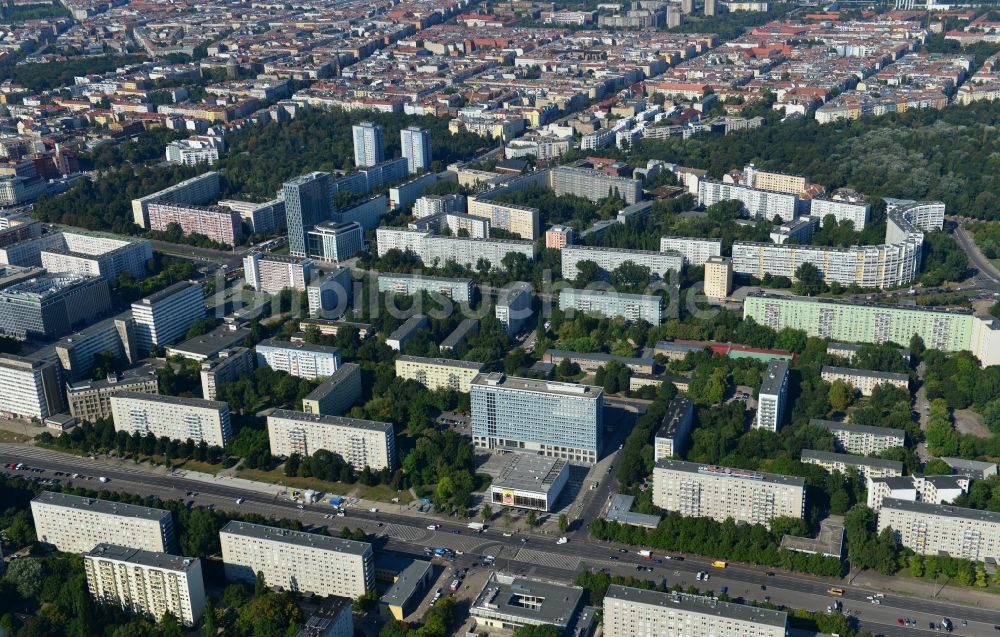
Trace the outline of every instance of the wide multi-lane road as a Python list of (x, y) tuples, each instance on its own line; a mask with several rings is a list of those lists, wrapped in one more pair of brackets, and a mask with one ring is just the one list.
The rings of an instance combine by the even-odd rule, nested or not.
[[(719, 591), (726, 585), (730, 597), (759, 601), (769, 597), (771, 602), (795, 608), (822, 610), (833, 601), (827, 591), (832, 585), (846, 590), (841, 599), (847, 611), (858, 618), (861, 625), (875, 633), (893, 637), (929, 635), (928, 624), (949, 616), (956, 624), (955, 634), (979, 637), (1000, 635), (993, 627), (1000, 624), (1000, 606), (989, 608), (887, 594), (880, 605), (873, 605), (866, 599), (878, 591), (840, 584), (831, 580), (757, 568), (731, 564), (725, 569), (713, 569), (707, 559), (689, 555), (683, 560), (662, 560), (662, 564), (641, 559), (632, 548), (594, 540), (575, 533), (568, 545), (557, 545), (553, 537), (537, 534), (513, 534), (508, 537), (492, 529), (478, 535), (462, 523), (442, 522), (436, 531), (425, 528), (431, 520), (415, 511), (411, 514), (373, 513), (364, 508), (349, 507), (345, 518), (332, 517), (333, 509), (324, 503), (303, 506), (279, 496), (280, 486), (269, 492), (246, 489), (224, 479), (209, 482), (159, 473), (125, 462), (104, 462), (23, 445), (0, 444), (0, 463), (21, 462), (42, 472), (14, 471), (28, 476), (53, 477), (55, 471), (81, 474), (72, 484), (96, 490), (105, 489), (171, 500), (181, 500), (199, 505), (281, 518), (297, 519), (310, 528), (327, 526), (334, 534), (342, 527), (360, 528), (378, 537), (378, 541), (386, 550), (422, 556), (424, 547), (445, 547), (456, 551), (458, 566), (482, 562), (486, 555), (495, 557), (497, 567), (505, 571), (570, 582), (580, 570), (605, 568), (610, 572)], [(708, 570), (712, 577), (708, 583), (696, 581), (695, 573)], [(915, 618), (918, 627), (898, 626), (897, 619)], [(106, 484), (98, 481), (99, 475), (110, 479)]]

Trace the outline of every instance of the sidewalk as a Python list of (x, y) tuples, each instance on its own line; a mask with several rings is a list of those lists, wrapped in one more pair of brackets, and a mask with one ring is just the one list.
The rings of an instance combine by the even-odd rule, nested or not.
[(936, 599), (991, 609), (1000, 608), (1000, 596), (974, 587), (953, 586), (902, 576), (886, 576), (870, 571), (864, 571), (853, 578), (849, 577), (845, 580), (853, 586), (869, 588), (876, 592), (892, 593), (924, 599)]

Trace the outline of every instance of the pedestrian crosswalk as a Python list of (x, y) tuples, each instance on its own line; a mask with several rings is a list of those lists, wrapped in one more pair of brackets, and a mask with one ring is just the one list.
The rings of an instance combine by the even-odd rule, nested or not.
[(390, 523), (384, 527), (384, 534), (395, 539), (406, 541), (415, 541), (424, 537), (426, 533), (425, 529), (406, 525)]
[(521, 562), (574, 571), (578, 570), (580, 563), (580, 558), (573, 556), (555, 554), (531, 549), (522, 548), (517, 553), (514, 559)]

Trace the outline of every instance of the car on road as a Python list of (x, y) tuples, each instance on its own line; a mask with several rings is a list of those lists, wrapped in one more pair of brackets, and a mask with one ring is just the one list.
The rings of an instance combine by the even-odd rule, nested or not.
[(244, 498), (237, 498), (236, 500), (236, 504), (238, 505), (242, 504), (245, 500)]
[(619, 553), (628, 553), (628, 550), (623, 548), (621, 548), (620, 550), (619, 548)]
[(612, 555), (610, 555), (608, 559), (612, 560), (617, 561), (619, 560), (618, 556)]
[(898, 618), (897, 619), (897, 624), (901, 626), (906, 624), (904, 618), (900, 617)]

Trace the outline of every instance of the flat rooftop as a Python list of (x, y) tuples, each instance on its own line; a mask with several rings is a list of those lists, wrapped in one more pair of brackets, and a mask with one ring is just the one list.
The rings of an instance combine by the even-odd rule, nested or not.
[(86, 553), (85, 556), (115, 560), (155, 568), (174, 571), (187, 571), (199, 564), (198, 558), (192, 558), (142, 550), (106, 543), (100, 543), (92, 550)]
[(159, 521), (171, 515), (170, 511), (134, 505), (107, 500), (103, 500), (47, 491), (44, 491), (34, 498), (32, 501), (54, 506), (59, 506), (102, 514), (122, 516), (155, 521)]
[(594, 290), (570, 288), (560, 290), (560, 294), (565, 294), (571, 297), (590, 297), (609, 298), (627, 300), (631, 300), (639, 302), (662, 302), (661, 297), (654, 295), (650, 295), (623, 293), (615, 291), (601, 290)]
[(902, 500), (893, 498), (885, 498), (882, 502), (882, 509), (894, 509), (908, 511), (922, 515), (945, 517), (996, 524), (1000, 524), (1000, 512), (987, 511), (926, 502)]
[(609, 521), (618, 522), (626, 524), (648, 528), (656, 528), (661, 520), (660, 516), (639, 513), (631, 511), (635, 498), (634, 496), (622, 494), (616, 494), (612, 499), (604, 516)]
[(836, 453), (809, 449), (803, 449), (801, 453), (801, 460), (804, 462), (811, 458), (823, 462), (835, 462), (853, 466), (858, 466), (877, 467), (896, 470), (902, 473), (904, 464), (900, 461), (888, 460), (857, 455)]
[(691, 399), (685, 396), (678, 395), (673, 398), (668, 406), (660, 427), (656, 434), (656, 438), (674, 438), (679, 432), (687, 419), (693, 417), (693, 403)]
[(339, 385), (355, 374), (360, 374), (361, 369), (360, 366), (354, 363), (343, 363), (338, 368), (330, 377), (325, 380), (304, 398), (304, 400), (318, 400), (331, 393), (337, 390)]
[(519, 391), (528, 391), (538, 393), (558, 395), (596, 400), (603, 395), (603, 388), (594, 386), (507, 376), (502, 373), (494, 372), (487, 374), (478, 374), (471, 382), (471, 386), (496, 387)]
[(809, 425), (819, 427), (830, 430), (841, 430), (851, 432), (883, 437), (905, 437), (905, 431), (901, 429), (896, 429), (870, 426), (851, 423), (832, 421), (820, 419), (810, 419)]
[(297, 411), (282, 409), (276, 409), (268, 417), (315, 423), (326, 425), (362, 429), (379, 432), (384, 432), (393, 430), (393, 425), (389, 423), (344, 417), (319, 414), (313, 414)]
[(112, 398), (127, 399), (153, 403), (175, 405), (179, 407), (190, 407), (220, 410), (224, 409), (228, 410), (228, 403), (221, 401), (209, 400), (198, 398), (173, 396), (169, 395), (144, 393), (144, 392), (121, 391), (115, 394)]
[[(477, 613), (497, 613), (524, 620), (534, 624), (550, 624), (562, 628), (571, 623), (576, 612), (582, 604), (583, 588), (536, 580), (499, 575), (494, 572), (471, 606), (470, 611), (473, 615)], [(526, 597), (542, 601), (536, 608), (520, 604), (518, 600)]]
[(158, 368), (150, 364), (146, 364), (141, 366), (128, 369), (108, 377), (91, 380), (86, 380), (67, 384), (67, 393), (112, 388), (156, 379), (156, 372)]
[(383, 604), (403, 607), (424, 585), (427, 574), (433, 567), (430, 561), (414, 559), (401, 571), (392, 585), (380, 599)]
[(285, 341), (274, 339), (264, 339), (258, 343), (256, 347), (259, 351), (260, 347), (268, 348), (294, 350), (308, 352), (337, 355), (340, 353), (337, 347), (318, 344), (314, 344)]
[(846, 300), (799, 296), (786, 294), (774, 294), (761, 291), (748, 293), (747, 298), (758, 298), (778, 301), (804, 303), (813, 303), (834, 306), (849, 306), (925, 313), (967, 316), (974, 316), (974, 311), (963, 309), (947, 309), (936, 307), (910, 306), (894, 305)]
[(425, 329), (427, 325), (427, 316), (420, 314), (411, 317), (390, 334), (387, 340), (399, 340), (408, 338), (413, 334), (422, 329)]
[(511, 458), (507, 464), (501, 469), (497, 478), (493, 480), (492, 487), (512, 489), (533, 492), (548, 493), (561, 474), (568, 470), (565, 460), (530, 454), (510, 454)]
[(717, 477), (729, 479), (753, 480), (776, 484), (804, 487), (806, 482), (803, 477), (769, 473), (740, 469), (669, 459), (662, 459), (656, 463), (656, 468), (702, 475), (709, 477)]
[(612, 584), (608, 589), (605, 598), (605, 605), (608, 599), (634, 602), (654, 606), (677, 609), (682, 611), (783, 628), (787, 622), (787, 613), (779, 611), (720, 601), (707, 597), (674, 592), (664, 593)]
[(777, 395), (781, 391), (784, 381), (787, 376), (789, 366), (787, 360), (776, 358), (770, 360), (761, 385), (759, 390), (759, 394), (770, 395)]
[(189, 355), (201, 358), (209, 358), (221, 351), (232, 347), (242, 342), (251, 334), (251, 330), (247, 328), (239, 328), (233, 329), (229, 326), (224, 324), (217, 327), (209, 333), (190, 339), (179, 344), (166, 348), (171, 352), (183, 355)]
[(652, 357), (645, 358), (639, 357), (628, 357), (599, 352), (587, 353), (565, 350), (551, 349), (545, 351), (545, 356), (560, 360), (566, 358), (573, 360), (610, 361), (618, 361), (628, 365), (638, 365), (651, 366), (655, 363)]
[(361, 542), (316, 534), (261, 525), (238, 521), (230, 521), (220, 532), (257, 539), (284, 543), (298, 546), (354, 555), (364, 555), (372, 551), (372, 545), (366, 542)]
[(472, 318), (465, 318), (440, 344), (440, 348), (447, 349), (453, 349), (471, 333), (473, 334), (478, 332), (479, 324), (479, 320)]
[(133, 305), (142, 305), (149, 306), (164, 300), (176, 294), (196, 286), (201, 289), (201, 284), (190, 281), (180, 281), (135, 302)]
[(823, 366), (820, 373), (829, 373), (839, 375), (844, 375), (882, 379), (900, 382), (909, 382), (909, 375), (901, 373), (885, 372), (833, 366)]
[(472, 279), (462, 278), (455, 278), (421, 275), (402, 273), (379, 273), (378, 280), (391, 280), (395, 279), (412, 280), (422, 280), (446, 283), (458, 285), (467, 285), (471, 286), (473, 283)]
[(453, 367), (474, 370), (481, 370), (485, 364), (480, 362), (456, 360), (454, 359), (421, 357), (408, 355), (402, 355), (396, 358), (399, 361), (438, 366)]
[(997, 466), (996, 462), (990, 462), (949, 457), (940, 458), (951, 467), (979, 471), (996, 470)]

